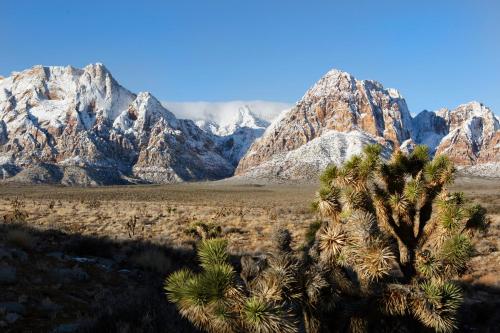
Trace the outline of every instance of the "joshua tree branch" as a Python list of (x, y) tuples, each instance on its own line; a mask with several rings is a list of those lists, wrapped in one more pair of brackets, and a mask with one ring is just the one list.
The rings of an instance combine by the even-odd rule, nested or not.
[(422, 205), (419, 211), (418, 227), (418, 231), (416, 237), (417, 240), (421, 238), (423, 234), (424, 229), (426, 225), (431, 218), (432, 214), (432, 205), (438, 193), (441, 191), (442, 187), (438, 185), (433, 188), (429, 189), (426, 194)]

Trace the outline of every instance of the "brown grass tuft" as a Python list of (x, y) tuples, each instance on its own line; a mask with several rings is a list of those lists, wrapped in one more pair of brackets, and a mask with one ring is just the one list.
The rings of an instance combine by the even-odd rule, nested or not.
[(155, 249), (146, 249), (139, 253), (132, 256), (130, 260), (132, 263), (143, 268), (162, 274), (165, 274), (171, 271), (172, 263), (170, 258), (165, 255), (162, 251)]

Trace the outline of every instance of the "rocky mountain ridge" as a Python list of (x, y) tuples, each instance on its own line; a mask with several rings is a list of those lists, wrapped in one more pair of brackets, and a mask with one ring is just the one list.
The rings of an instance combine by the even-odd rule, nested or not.
[[(452, 110), (424, 111), (412, 118), (403, 96), (396, 89), (386, 89), (376, 81), (356, 79), (348, 73), (332, 69), (306, 92), (293, 108), (284, 110), (271, 124), (262, 114), (263, 106), (270, 105), (274, 114), (278, 106), (263, 102), (257, 114), (251, 105), (235, 102), (225, 107), (221, 121), (213, 121), (214, 115), (196, 121), (179, 119), (147, 91), (135, 94), (122, 87), (101, 63), (82, 68), (38, 66), (0, 79), (0, 178), (6, 181), (41, 182), (87, 185), (135, 183), (166, 183), (227, 178), (234, 174), (245, 179), (290, 180), (315, 180), (318, 173), (330, 163), (341, 163), (369, 143), (377, 142), (383, 145), (387, 157), (394, 149), (410, 150), (417, 144), (428, 144), (432, 153), (448, 155), (463, 171), (478, 175), (500, 176), (500, 123), (490, 109), (478, 102), (464, 104)], [(239, 105), (236, 110), (230, 108)]]
[(245, 154), (253, 142), (262, 135), (270, 123), (254, 114), (248, 105), (244, 105), (236, 110), (235, 116), (230, 122), (217, 123), (213, 121), (201, 120), (195, 121), (196, 125), (205, 131), (218, 137), (217, 140), (220, 146), (223, 147), (223, 155), (236, 167), (241, 159)]
[(134, 94), (119, 85), (103, 64), (94, 64), (81, 69), (70, 67), (49, 67), (37, 66), (0, 80), (0, 171), (3, 178), (11, 177), (15, 180), (34, 182), (50, 182), (87, 185), (138, 182), (164, 183), (191, 180), (218, 179), (230, 176), (235, 168), (223, 155), (222, 149), (214, 136), (202, 130), (191, 121), (178, 119), (149, 93)]
[[(279, 116), (269, 127), (261, 138), (254, 143), (240, 162), (236, 170), (237, 177), (258, 178), (263, 176), (280, 180), (311, 180), (329, 163), (340, 164), (360, 149), (359, 145), (363, 145), (369, 142), (378, 142), (384, 146), (387, 153), (395, 149), (410, 150), (417, 144), (427, 144), (433, 154), (447, 154), (460, 168), (478, 175), (499, 176), (500, 154), (500, 127), (499, 122), (490, 109), (477, 102), (464, 104), (452, 110), (442, 109), (436, 112), (423, 111), (413, 119), (402, 96), (396, 89), (385, 89), (379, 82), (368, 80), (358, 80), (348, 73), (337, 70), (331, 70), (306, 92), (293, 108)], [(346, 147), (345, 138), (360, 138), (360, 133), (366, 137), (357, 145)], [(287, 172), (283, 173), (276, 169), (276, 165), (286, 166)], [(304, 153), (317, 151), (308, 158), (304, 158)], [(289, 170), (307, 170), (307, 172), (289, 172)], [(329, 154), (336, 150), (338, 154)]]

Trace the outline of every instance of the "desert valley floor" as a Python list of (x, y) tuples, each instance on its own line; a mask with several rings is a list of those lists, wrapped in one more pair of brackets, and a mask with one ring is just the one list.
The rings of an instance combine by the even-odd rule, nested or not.
[[(0, 282), (7, 287), (0, 289), (0, 303), (10, 303), (5, 311), (11, 313), (12, 322), (0, 320), (0, 330), (4, 329), (8, 332), (27, 331), (61, 331), (81, 328), (87, 325), (95, 331), (119, 330), (132, 332), (149, 331), (193, 331), (192, 327), (178, 316), (172, 305), (168, 304), (162, 293), (163, 280), (166, 275), (184, 265), (194, 265), (193, 247), (195, 240), (187, 230), (198, 222), (220, 225), (223, 234), (229, 241), (229, 249), (236, 259), (240, 254), (265, 252), (270, 243), (270, 235), (276, 226), (288, 227), (294, 237), (294, 246), (300, 246), (305, 237), (309, 225), (318, 219), (309, 209), (316, 189), (315, 185), (238, 185), (225, 182), (140, 186), (120, 186), (85, 188), (40, 185), (30, 186), (7, 184), (0, 186)], [(488, 209), (492, 223), (488, 232), (477, 244), (477, 251), (466, 274), (462, 279), (468, 295), (465, 307), (469, 322), (481, 322), (488, 327), (498, 325), (500, 270), (499, 240), (500, 236), (500, 179), (458, 178), (452, 189), (465, 192), (468, 197), (482, 204)], [(24, 214), (23, 223), (13, 225), (12, 220), (15, 207)], [(467, 330), (467, 322), (462, 329)]]

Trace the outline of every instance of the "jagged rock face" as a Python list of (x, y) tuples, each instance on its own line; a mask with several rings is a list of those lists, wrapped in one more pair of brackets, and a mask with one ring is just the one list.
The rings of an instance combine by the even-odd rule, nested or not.
[(262, 119), (253, 113), (248, 104), (237, 109), (236, 118), (224, 124), (219, 124), (213, 121), (201, 120), (195, 122), (202, 129), (207, 132), (219, 136), (218, 141), (222, 149), (224, 157), (227, 159), (236, 167), (241, 159), (245, 154), (253, 142), (262, 135), (269, 124), (266, 120)]
[(481, 151), (477, 160), (477, 164), (494, 163), (500, 163), (500, 131), (497, 131), (493, 134), (488, 136), (487, 140), (483, 144)]
[[(315, 179), (320, 171), (330, 163), (341, 164), (354, 152), (359, 152), (362, 145), (377, 142), (382, 144), (386, 152), (397, 149), (410, 152), (417, 144), (429, 145), (432, 154), (446, 154), (460, 167), (483, 165), (474, 169), (473, 173), (491, 175), (500, 169), (500, 124), (490, 109), (477, 102), (461, 105), (454, 110), (442, 109), (436, 112), (424, 111), (412, 118), (404, 100), (396, 90), (383, 88), (381, 84), (373, 81), (358, 81), (348, 73), (332, 70), (316, 83), (290, 111), (285, 112), (272, 123), (261, 138), (254, 143), (237, 167), (236, 174), (242, 177), (285, 179)], [(346, 145), (344, 140), (353, 140), (357, 145)]]
[[(0, 166), (5, 170), (15, 170), (38, 164), (49, 164), (62, 169), (62, 174), (59, 180), (55, 177), (54, 182), (63, 181), (65, 168), (73, 175), (67, 183), (78, 183), (78, 178), (85, 179), (84, 183), (93, 183), (84, 177), (93, 177), (94, 172), (85, 172), (85, 176), (76, 177), (75, 166), (87, 170), (102, 170), (101, 174), (109, 172), (111, 176), (110, 182), (115, 183), (120, 176), (136, 178), (143, 181), (164, 182), (223, 178), (231, 175), (234, 168), (224, 157), (213, 136), (201, 130), (191, 121), (178, 119), (148, 93), (133, 94), (118, 84), (101, 63), (80, 69), (69, 67), (36, 67), (0, 80)], [(107, 182), (101, 176), (97, 183)]]
[(471, 102), (460, 106), (453, 110), (443, 109), (436, 112), (436, 116), (444, 120), (448, 126), (449, 132), (440, 142), (436, 150), (436, 154), (445, 154), (451, 158), (457, 165), (464, 166), (470, 166), (479, 163), (485, 163), (500, 162), (500, 157), (495, 142), (498, 140), (500, 125), (498, 121), (491, 110), (478, 102)]
[(268, 128), (262, 138), (256, 141), (239, 164), (235, 174), (242, 174), (270, 159), (273, 155), (294, 150), (329, 131), (348, 132), (354, 130), (361, 130), (375, 137), (384, 139), (388, 143), (397, 146), (411, 137), (411, 117), (405, 101), (395, 89), (384, 89), (380, 83), (373, 81), (359, 81), (347, 73), (336, 70), (332, 70), (319, 80), (290, 111), (284, 114)]
[(80, 69), (69, 67), (35, 67), (0, 80), (0, 178), (39, 182), (92, 185), (138, 182), (168, 183), (188, 180), (217, 179), (231, 176), (237, 164), (237, 175), (269, 179), (313, 179), (328, 163), (341, 163), (354, 153), (358, 153), (363, 145), (375, 142), (382, 143), (386, 154), (395, 148), (410, 152), (417, 143), (429, 145), (432, 153), (448, 155), (458, 166), (467, 166), (474, 174), (500, 175), (500, 123), (489, 109), (476, 101), (462, 105), (453, 110), (443, 109), (436, 112), (424, 111), (412, 119), (404, 100), (396, 90), (384, 88), (376, 81), (359, 81), (346, 72), (332, 70), (316, 83), (292, 109), (286, 110), (271, 124), (253, 114), (250, 108), (242, 107), (231, 121), (220, 124), (177, 119), (149, 93), (134, 94), (119, 85), (103, 65), (97, 64)]
[(415, 117), (412, 121), (412, 141), (427, 145), (432, 150), (430, 151), (434, 153), (437, 147), (440, 143), (443, 138), (449, 133), (449, 124), (446, 120), (435, 113), (430, 111), (424, 110)]
[[(257, 167), (251, 169), (243, 176), (247, 178), (271, 181), (305, 180), (308, 181), (317, 179), (318, 174), (324, 170), (330, 163), (334, 162), (339, 164), (344, 162), (355, 154), (360, 154), (365, 145), (377, 143), (383, 143), (365, 132), (355, 130), (345, 133), (333, 130), (325, 132), (322, 136), (313, 139), (293, 151), (277, 153)], [(383, 156), (390, 157), (391, 146), (387, 144), (384, 147)]]

